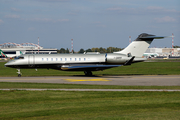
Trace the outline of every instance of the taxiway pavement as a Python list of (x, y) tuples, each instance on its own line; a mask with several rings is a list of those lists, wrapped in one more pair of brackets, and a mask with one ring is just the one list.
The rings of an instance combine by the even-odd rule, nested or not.
[(0, 77), (0, 82), (20, 82), (37, 83), (52, 83), (71, 84), (84, 84), (103, 85), (114, 85), (133, 86), (180, 86), (180, 75), (137, 75), (133, 76), (94, 76), (90, 77), (82, 76), (62, 76), (38, 77)]

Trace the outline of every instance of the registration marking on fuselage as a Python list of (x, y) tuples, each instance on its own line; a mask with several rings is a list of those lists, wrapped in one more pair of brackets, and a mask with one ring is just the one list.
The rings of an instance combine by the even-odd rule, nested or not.
[(89, 81), (112, 81), (110, 80), (109, 80), (101, 78), (102, 79), (63, 79), (70, 82), (76, 82)]

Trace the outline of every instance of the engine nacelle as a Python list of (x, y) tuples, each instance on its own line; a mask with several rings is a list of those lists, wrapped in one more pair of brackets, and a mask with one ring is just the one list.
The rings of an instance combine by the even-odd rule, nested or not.
[(118, 54), (113, 54), (115, 53), (111, 54), (107, 54), (106, 57), (106, 62), (110, 64), (123, 64), (131, 58), (124, 55)]

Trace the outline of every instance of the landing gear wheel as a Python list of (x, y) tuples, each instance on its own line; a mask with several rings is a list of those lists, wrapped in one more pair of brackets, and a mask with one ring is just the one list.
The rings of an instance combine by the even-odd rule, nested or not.
[(84, 71), (85, 75), (88, 76), (92, 76), (92, 72), (90, 71)]
[(18, 77), (21, 77), (21, 74), (18, 74)]

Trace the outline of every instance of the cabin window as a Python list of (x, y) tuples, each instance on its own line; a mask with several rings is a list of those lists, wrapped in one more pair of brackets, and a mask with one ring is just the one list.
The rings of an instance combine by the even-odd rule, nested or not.
[(84, 58), (84, 61), (86, 61), (86, 58)]
[(42, 58), (42, 61), (44, 61), (44, 58)]
[(53, 61), (53, 58), (51, 58), (51, 61)]
[(47, 60), (48, 62), (48, 57)]
[(62, 61), (62, 58), (59, 59)]
[(65, 58), (65, 61), (67, 61), (67, 58)]
[(75, 57), (75, 62), (77, 60)]
[(70, 61), (72, 61), (72, 58), (70, 58)]
[(58, 58), (56, 58), (56, 61), (58, 61)]
[(79, 61), (81, 61), (81, 58), (79, 58)]

